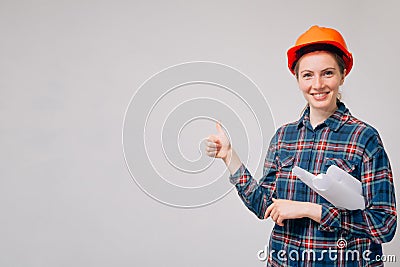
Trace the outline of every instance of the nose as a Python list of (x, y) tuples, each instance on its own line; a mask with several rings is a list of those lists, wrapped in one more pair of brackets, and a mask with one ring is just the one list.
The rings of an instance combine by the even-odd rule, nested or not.
[(320, 90), (318, 89), (322, 89), (324, 84), (323, 85), (323, 80), (321, 76), (315, 76), (313, 80), (312, 87), (313, 85), (313, 89)]

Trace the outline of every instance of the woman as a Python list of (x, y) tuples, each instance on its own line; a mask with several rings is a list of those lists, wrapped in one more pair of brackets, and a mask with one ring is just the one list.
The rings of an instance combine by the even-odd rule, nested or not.
[[(267, 266), (383, 266), (379, 256), (383, 254), (381, 244), (392, 239), (395, 233), (397, 222), (392, 174), (389, 161), (378, 133), (374, 128), (354, 117), (340, 100), (339, 88), (343, 83), (353, 64), (352, 54), (348, 51), (345, 41), (339, 32), (333, 29), (313, 26), (298, 38), (295, 45), (288, 50), (288, 67), (295, 77), (307, 103), (307, 107), (298, 121), (281, 126), (276, 132), (271, 141), (264, 164), (264, 175), (258, 184), (252, 177), (233, 149), (221, 126), (217, 124), (218, 134), (209, 136), (206, 151), (209, 156), (223, 159), (231, 174), (230, 180), (236, 187), (245, 205), (261, 219), (270, 217), (275, 223), (269, 243)], [(361, 181), (366, 208), (362, 210), (349, 210), (337, 208), (312, 190), (291, 172), (293, 166), (298, 166), (314, 174), (325, 173), (330, 165), (336, 165)]]

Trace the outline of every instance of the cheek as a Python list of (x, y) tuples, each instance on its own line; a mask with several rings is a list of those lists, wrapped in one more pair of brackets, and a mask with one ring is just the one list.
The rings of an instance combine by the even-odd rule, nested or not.
[(331, 90), (335, 93), (333, 94), (337, 94), (339, 91), (339, 89), (342, 83), (340, 82), (342, 81), (337, 81), (333, 83), (330, 85)]
[(307, 85), (309, 84), (303, 81), (298, 81), (298, 86), (299, 88), (303, 93), (307, 93), (309, 91), (310, 87), (311, 86)]
[(333, 97), (334, 99), (338, 98), (339, 92), (339, 90), (334, 90), (333, 93)]

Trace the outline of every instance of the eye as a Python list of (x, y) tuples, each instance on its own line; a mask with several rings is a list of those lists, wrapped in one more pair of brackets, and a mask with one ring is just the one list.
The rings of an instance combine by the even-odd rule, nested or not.
[(308, 79), (312, 77), (312, 74), (310, 73), (306, 73), (302, 74), (302, 76), (303, 79)]
[(335, 73), (331, 70), (328, 70), (324, 72), (324, 76), (329, 77), (333, 76), (334, 74)]

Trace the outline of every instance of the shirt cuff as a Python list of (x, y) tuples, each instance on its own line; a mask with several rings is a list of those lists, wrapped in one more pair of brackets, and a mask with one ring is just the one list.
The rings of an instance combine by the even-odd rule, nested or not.
[(320, 223), (319, 230), (324, 231), (332, 232), (337, 230), (340, 228), (341, 224), (341, 214), (339, 209), (335, 207), (329, 206), (325, 204), (322, 204), (322, 208), (321, 219)]
[(239, 184), (237, 183), (241, 182), (243, 176), (245, 176), (245, 172), (246, 173), (248, 172), (244, 165), (242, 163), (241, 165), (237, 171), (229, 177), (230, 183), (232, 183), (234, 185)]

